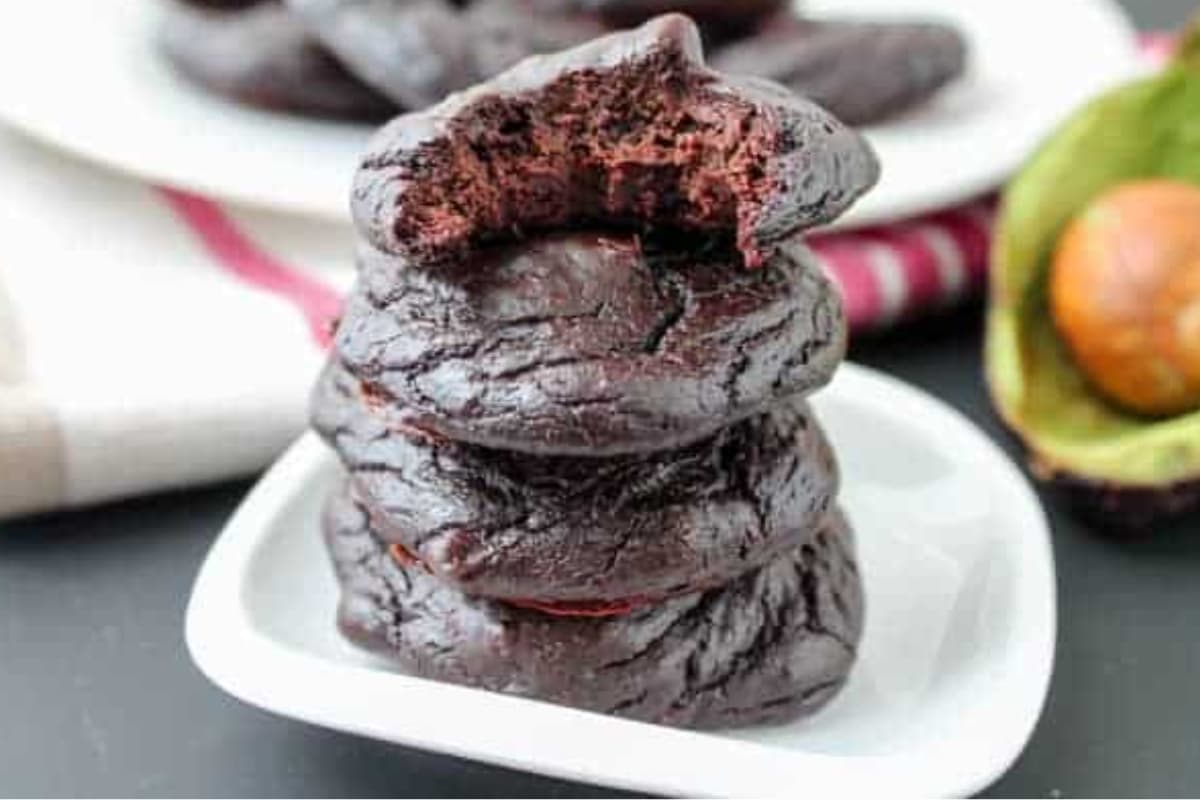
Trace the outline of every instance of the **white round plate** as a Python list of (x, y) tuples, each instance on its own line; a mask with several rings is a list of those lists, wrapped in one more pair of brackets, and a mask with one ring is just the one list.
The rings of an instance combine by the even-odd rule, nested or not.
[(230, 694), (278, 714), (361, 735), (537, 772), (651, 793), (684, 796), (796, 796), (800, 786), (810, 796), (955, 796), (972, 794), (1003, 773), (1023, 749), (1041, 712), (1052, 668), (1056, 624), (1054, 571), (1046, 519), (1025, 479), (999, 449), (962, 417), (930, 396), (862, 367), (846, 366), (813, 403), (838, 452), (845, 482), (841, 500), (855, 527), (867, 601), (866, 625), (857, 663), (845, 690), (816, 717), (791, 724), (703, 735), (405, 676), (342, 642), (334, 627), (337, 588), (318, 531), (321, 504), (341, 476), (335, 457), (310, 433), (282, 458), (254, 489), (213, 546), (193, 590), (186, 621), (186, 642), (199, 669)]
[[(228, 200), (290, 212), (345, 220), (350, 174), (370, 131), (367, 127), (307, 120), (246, 109), (209, 95), (177, 79), (152, 49), (152, 29), (158, 12), (154, 0), (40, 0), (34, 3), (0, 2), (0, 119), (73, 153), (137, 176)], [(961, 201), (997, 186), (1057, 120), (1084, 99), (1134, 72), (1136, 59), (1133, 31), (1112, 0), (1054, 0), (1037, 5), (1036, 13), (997, 0), (805, 0), (815, 13), (945, 17), (959, 24), (970, 39), (973, 60), (969, 75), (934, 101), (910, 116), (867, 131), (885, 163), (884, 180), (840, 224), (850, 226), (901, 218)]]

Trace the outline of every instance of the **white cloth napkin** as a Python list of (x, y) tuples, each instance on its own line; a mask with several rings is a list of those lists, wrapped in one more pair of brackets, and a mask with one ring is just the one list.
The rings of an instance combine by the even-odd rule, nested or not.
[(0, 517), (70, 506), (245, 474), (266, 465), (305, 426), (307, 394), (323, 357), (318, 335), (337, 293), (352, 282), (350, 231), (344, 227), (220, 207), (197, 198), (165, 192), (62, 156), (0, 129), (0, 175), (4, 175), (4, 196), (0, 203)]

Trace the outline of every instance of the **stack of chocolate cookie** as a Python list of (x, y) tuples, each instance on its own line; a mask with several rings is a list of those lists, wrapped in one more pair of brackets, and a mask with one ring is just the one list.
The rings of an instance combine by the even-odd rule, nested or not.
[(958, 31), (942, 23), (919, 21), (810, 20), (796, 16), (790, 0), (166, 0), (170, 9), (161, 35), (164, 52), (183, 74), (218, 92), (252, 104), (323, 116), (381, 120), (397, 110), (418, 110), (440, 101), (445, 95), (490, 78), (528, 56), (558, 51), (668, 11), (687, 13), (697, 21), (718, 70), (768, 77), (819, 103), (850, 125), (874, 122), (925, 101), (964, 70), (966, 45)]
[(339, 620), (345, 635), (419, 675), (675, 725), (714, 727), (788, 718), (817, 708), (840, 688), (853, 661), (863, 615), (851, 533), (836, 506), (838, 475), (833, 454), (803, 397), (828, 381), (844, 354), (844, 321), (836, 291), (797, 238), (801, 230), (836, 217), (877, 179), (877, 163), (862, 139), (819, 108), (770, 83), (723, 77), (703, 66), (698, 28), (685, 17), (670, 15), (559, 55), (532, 60), (429, 111), (398, 118), (377, 134), (358, 173), (353, 204), (362, 241), (359, 280), (337, 331), (336, 349), (314, 395), (314, 425), (341, 456), (349, 475), (329, 504), (324, 528), (343, 591)]

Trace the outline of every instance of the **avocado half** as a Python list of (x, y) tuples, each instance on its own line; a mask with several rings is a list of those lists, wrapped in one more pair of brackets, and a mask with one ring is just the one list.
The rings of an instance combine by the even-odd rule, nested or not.
[(1143, 530), (1162, 518), (1200, 510), (1200, 410), (1165, 419), (1150, 419), (1123, 412), (1098, 395), (1077, 366), (1055, 328), (1049, 309), (1048, 277), (1055, 246), (1066, 225), (1098, 195), (1120, 183), (1157, 176), (1200, 184), (1200, 25), (1193, 25), (1174, 61), (1159, 75), (1116, 89), (1084, 107), (1044, 144), (1004, 192), (993, 248), (990, 298), (986, 327), (986, 372), (993, 401), (1001, 417), (1027, 448), (1035, 476), (1063, 487), (1077, 508), (1102, 527)]

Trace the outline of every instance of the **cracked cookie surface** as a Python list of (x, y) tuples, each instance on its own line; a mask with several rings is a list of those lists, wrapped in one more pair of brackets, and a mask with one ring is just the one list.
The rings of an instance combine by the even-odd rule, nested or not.
[(723, 584), (812, 539), (832, 507), (838, 484), (837, 468), (828, 442), (802, 402), (792, 400), (688, 447), (645, 455), (608, 458), (537, 457), (461, 444), (389, 426), (386, 411), (370, 408), (356, 380), (334, 365), (323, 375), (314, 398), (314, 425), (340, 455), (382, 541), (400, 545), (439, 578), (472, 595), (533, 600), (545, 603), (663, 597)]
[(465, 595), (416, 567), (402, 565), (373, 533), (365, 510), (349, 491), (338, 491), (327, 508), (324, 532), (342, 589), (338, 625), (353, 642), (386, 656), (413, 674), (665, 724), (704, 728), (734, 726), (788, 720), (817, 710), (841, 688), (853, 662), (862, 627), (863, 605), (851, 533), (843, 518), (836, 513), (812, 541), (723, 587), (680, 597), (606, 618), (565, 618)]
[(760, 270), (745, 271), (726, 250), (682, 249), (628, 236), (580, 234), (541, 238), (512, 248), (494, 249), (436, 273), (408, 268), (404, 261), (368, 249), (360, 252), (360, 285), (348, 303), (336, 337), (336, 355), (398, 419), (455, 440), (530, 453), (593, 456), (659, 450), (693, 442), (785, 398), (802, 395), (826, 384), (845, 352), (845, 329), (840, 299), (834, 286), (801, 243), (789, 243)]

